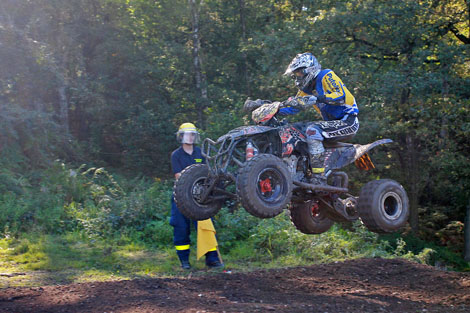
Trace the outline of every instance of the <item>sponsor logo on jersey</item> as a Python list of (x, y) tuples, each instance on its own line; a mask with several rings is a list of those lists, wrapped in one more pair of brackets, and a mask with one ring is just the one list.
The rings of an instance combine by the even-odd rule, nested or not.
[(340, 92), (340, 89), (336, 82), (333, 78), (332, 73), (329, 73), (325, 76), (329, 77), (327, 78), (330, 83), (330, 85), (334, 88), (336, 92)]

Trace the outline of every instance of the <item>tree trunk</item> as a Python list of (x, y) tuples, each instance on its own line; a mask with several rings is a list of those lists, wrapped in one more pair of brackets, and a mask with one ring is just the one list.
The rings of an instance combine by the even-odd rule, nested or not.
[[(416, 135), (413, 128), (406, 129), (406, 134), (404, 137), (404, 150), (402, 151), (403, 155), (401, 158), (401, 166), (404, 172), (409, 189), (407, 192), (409, 198), (410, 212), (409, 222), (413, 233), (417, 234), (419, 227), (419, 213), (418, 211), (421, 177), (422, 176), (420, 162), (421, 157), (418, 145), (419, 139)], [(401, 90), (400, 97), (400, 101), (397, 109), (405, 118), (409, 116), (410, 104), (409, 102), (411, 90), (410, 88), (405, 88)]]
[(58, 54), (57, 57), (61, 57), (61, 59), (56, 59), (54, 63), (54, 68), (58, 83), (59, 107), (59, 115), (60, 123), (65, 134), (69, 135), (69, 103), (67, 95), (67, 90), (69, 86), (68, 79), (67, 67), (69, 60), (70, 39), (65, 31), (64, 24), (62, 21), (66, 21), (66, 17), (63, 17), (64, 13), (58, 10), (56, 19), (59, 21), (58, 28), (58, 35), (56, 38), (56, 50)]
[(406, 152), (408, 155), (408, 157), (404, 159), (407, 160), (407, 166), (403, 168), (407, 171), (408, 180), (410, 188), (408, 195), (409, 195), (410, 207), (410, 218), (409, 220), (413, 233), (417, 233), (419, 229), (419, 221), (418, 208), (419, 192), (420, 188), (419, 186), (420, 182), (419, 175), (419, 157), (416, 145), (416, 143), (412, 134), (406, 134)]
[(59, 112), (60, 123), (61, 123), (64, 134), (69, 134), (69, 106), (67, 97), (66, 92), (67, 87), (65, 81), (60, 81), (60, 86), (58, 87), (59, 101), (60, 105)]
[(469, 201), (466, 211), (466, 213), (464, 227), (464, 257), (465, 261), (470, 262), (470, 198)]
[(202, 0), (197, 5), (196, 0), (188, 0), (190, 5), (191, 11), (192, 22), (193, 32), (193, 63), (195, 71), (195, 75), (196, 89), (200, 92), (201, 99), (197, 100), (198, 108), (198, 122), (200, 126), (204, 128), (205, 126), (204, 110), (207, 108), (208, 99), (207, 92), (207, 87), (206, 78), (204, 73), (202, 69), (202, 63), (200, 55), (200, 44), (199, 21), (199, 9), (201, 5)]
[(242, 68), (244, 80), (245, 82), (246, 94), (249, 95), (251, 94), (251, 90), (250, 85), (248, 73), (248, 64), (247, 55), (245, 51), (244, 50), (245, 47), (247, 42), (246, 37), (246, 30), (245, 9), (245, 0), (238, 0), (240, 15), (240, 20), (242, 31), (242, 44), (243, 44), (241, 53), (243, 61), (243, 66)]

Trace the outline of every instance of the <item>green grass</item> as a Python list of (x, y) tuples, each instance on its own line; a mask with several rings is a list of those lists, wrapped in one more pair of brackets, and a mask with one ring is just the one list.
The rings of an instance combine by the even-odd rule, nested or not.
[[(129, 279), (143, 277), (162, 277), (186, 275), (202, 275), (206, 273), (204, 259), (197, 261), (193, 250), (190, 259), (195, 271), (189, 272), (182, 271), (172, 244), (173, 229), (169, 224), (172, 181), (150, 180), (142, 178), (132, 179), (116, 179), (102, 168), (88, 168), (84, 165), (73, 169), (62, 163), (57, 162), (46, 171), (24, 178), (13, 175), (3, 177), (3, 181), (20, 182), (19, 190), (0, 193), (0, 272), (0, 287), (11, 286), (30, 286), (63, 283)], [(397, 234), (382, 236), (369, 232), (359, 221), (347, 230), (336, 224), (328, 232), (318, 235), (305, 235), (295, 229), (286, 213), (270, 219), (255, 218), (241, 208), (231, 212), (225, 207), (214, 218), (219, 244), (226, 270), (247, 271), (280, 267), (303, 266), (364, 257), (404, 258), (427, 264), (444, 264), (448, 269), (468, 270), (470, 266), (457, 253), (412, 237), (403, 237)], [(196, 242), (196, 235), (192, 232), (192, 243)]]
[[(204, 260), (196, 260), (194, 250), (190, 259), (194, 269), (191, 273), (180, 269), (179, 262), (171, 244), (165, 239), (163, 243), (156, 241), (142, 240), (143, 231), (126, 232), (110, 237), (102, 237), (90, 236), (85, 230), (54, 235), (38, 232), (24, 233), (14, 238), (6, 236), (0, 240), (0, 287), (15, 286), (32, 286), (63, 283), (117, 280), (149, 277), (168, 277), (186, 275), (202, 275), (206, 274)], [(468, 263), (459, 263), (453, 262), (449, 250), (441, 251), (410, 238), (395, 236), (381, 237), (366, 230), (364, 226), (358, 222), (349, 231), (335, 224), (328, 232), (318, 235), (306, 235), (298, 232), (290, 222), (286, 214), (282, 214), (272, 219), (260, 220), (250, 216), (245, 211), (232, 214), (225, 213), (215, 220), (220, 247), (226, 270), (245, 271), (283, 267), (303, 266), (365, 257), (404, 258), (422, 263), (431, 264), (436, 260), (448, 260), (449, 270), (457, 263), (458, 270), (465, 270), (469, 268)], [(192, 238), (195, 243), (194, 232)]]
[(167, 249), (156, 249), (135, 244), (111, 245), (103, 241), (90, 240), (86, 241), (78, 234), (56, 235), (48, 235), (30, 234), (20, 239), (14, 239), (4, 238), (0, 240), (0, 272), (4, 274), (12, 274), (19, 273), (23, 274), (11, 277), (1, 276), (0, 287), (34, 283), (38, 276), (42, 277), (39, 283), (70, 282), (79, 282), (93, 280), (103, 280), (128, 279), (143, 276), (152, 277), (158, 275), (177, 275), (179, 266), (176, 256)]

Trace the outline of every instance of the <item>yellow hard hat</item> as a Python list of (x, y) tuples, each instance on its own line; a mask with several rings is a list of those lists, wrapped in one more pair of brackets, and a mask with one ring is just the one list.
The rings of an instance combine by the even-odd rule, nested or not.
[(199, 133), (196, 128), (196, 126), (192, 123), (184, 123), (180, 125), (180, 126), (177, 133), (176, 134), (178, 143), (194, 144), (200, 142), (200, 137)]
[(184, 131), (193, 132), (197, 132), (197, 130), (194, 124), (192, 123), (184, 123), (182, 124), (181, 124), (178, 130), (178, 132), (186, 132)]

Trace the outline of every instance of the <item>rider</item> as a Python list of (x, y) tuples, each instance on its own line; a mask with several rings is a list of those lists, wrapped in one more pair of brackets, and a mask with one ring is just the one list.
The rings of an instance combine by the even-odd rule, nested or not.
[(330, 69), (321, 69), (321, 66), (313, 54), (307, 53), (298, 54), (291, 62), (283, 75), (290, 75), (295, 80), (295, 84), (298, 89), (297, 95), (284, 102), (284, 107), (280, 109), (280, 114), (296, 114), (302, 109), (312, 107), (322, 115), (324, 121), (313, 122), (308, 124), (306, 130), (307, 140), (312, 171), (317, 179), (316, 182), (324, 181), (324, 176), (325, 150), (323, 144), (323, 140), (332, 141), (336, 141), (349, 139), (355, 135), (359, 128), (358, 113), (358, 108), (355, 99), (351, 93), (346, 87), (338, 76)]
[[(199, 133), (193, 123), (184, 123), (180, 125), (177, 134), (177, 141), (182, 145), (171, 153), (171, 158), (172, 170), (176, 180), (180, 178), (182, 170), (193, 164), (201, 164), (205, 161), (201, 153), (201, 149), (195, 145), (199, 140)], [(174, 237), (173, 237), (175, 248), (183, 269), (190, 269), (189, 257), (190, 251), (190, 232), (191, 224), (196, 224), (181, 214), (172, 196), (171, 201), (172, 206), (171, 211), (170, 225), (174, 227)], [(215, 246), (206, 253), (206, 265), (210, 268), (217, 268), (225, 266), (221, 263)]]
[[(282, 115), (296, 114), (301, 110), (312, 107), (322, 115), (324, 121), (311, 122), (306, 125), (306, 134), (311, 166), (314, 177), (312, 183), (324, 183), (326, 179), (324, 175), (325, 151), (322, 141), (336, 141), (349, 139), (355, 135), (359, 128), (359, 122), (357, 116), (359, 111), (354, 97), (335, 73), (329, 69), (323, 69), (313, 54), (307, 52), (298, 55), (292, 60), (284, 74), (289, 75), (295, 80), (295, 84), (298, 89), (297, 95), (286, 100), (279, 112)], [(264, 100), (248, 101), (244, 104), (246, 109), (250, 110), (263, 104)]]

